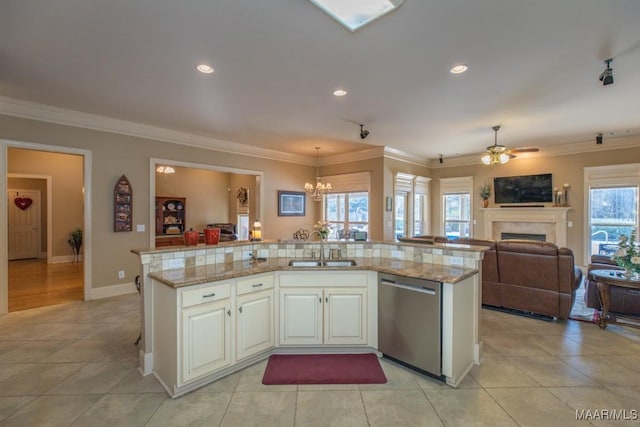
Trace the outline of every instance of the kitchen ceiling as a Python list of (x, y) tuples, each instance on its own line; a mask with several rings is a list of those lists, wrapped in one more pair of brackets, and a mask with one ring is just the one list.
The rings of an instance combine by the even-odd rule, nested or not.
[[(617, 137), (640, 133), (640, 75), (640, 2), (636, 0), (455, 0), (441, 1), (407, 0), (397, 10), (352, 33), (307, 0), (151, 1), (7, 0), (0, 7), (0, 96), (95, 114), (246, 145), (311, 156), (319, 145), (321, 155), (354, 151), (379, 146), (391, 147), (425, 159), (480, 154), (493, 140), (492, 125), (501, 124), (500, 142), (510, 148), (526, 146), (547, 147), (559, 144), (592, 141), (599, 132)], [(610, 57), (615, 83), (604, 87), (598, 78)], [(467, 64), (470, 69), (461, 75), (448, 72), (456, 64)], [(195, 66), (206, 63), (216, 72), (202, 75)], [(360, 137), (360, 123), (371, 133), (364, 141)], [(348, 91), (344, 97), (333, 96), (335, 88)]]

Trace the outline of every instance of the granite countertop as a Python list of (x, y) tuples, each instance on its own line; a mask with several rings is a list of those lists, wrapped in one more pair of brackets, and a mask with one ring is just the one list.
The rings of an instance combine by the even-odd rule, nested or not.
[(455, 284), (478, 273), (477, 269), (446, 265), (425, 263), (384, 258), (355, 258), (356, 265), (348, 267), (289, 267), (290, 258), (271, 258), (264, 261), (256, 261), (248, 260), (176, 269), (150, 273), (150, 277), (171, 287), (177, 288), (215, 281), (231, 279), (256, 274), (277, 271), (355, 271), (362, 270), (373, 271)]

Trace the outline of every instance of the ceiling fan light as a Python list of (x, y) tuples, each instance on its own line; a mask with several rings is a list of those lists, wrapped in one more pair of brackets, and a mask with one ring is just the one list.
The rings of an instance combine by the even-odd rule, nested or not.
[(510, 161), (510, 156), (507, 154), (503, 153), (499, 155), (499, 161), (501, 164), (505, 164)]
[(485, 153), (481, 158), (481, 161), (486, 165), (490, 165), (491, 163), (491, 156), (489, 153)]

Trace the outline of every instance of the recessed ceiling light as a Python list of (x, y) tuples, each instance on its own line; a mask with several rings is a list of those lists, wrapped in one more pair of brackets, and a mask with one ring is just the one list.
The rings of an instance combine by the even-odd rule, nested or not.
[(211, 74), (215, 72), (214, 68), (206, 64), (200, 64), (196, 67), (199, 72), (206, 74)]
[(450, 73), (455, 74), (459, 74), (463, 73), (468, 70), (468, 66), (464, 64), (460, 64), (456, 65), (450, 69)]
[(347, 91), (343, 89), (337, 89), (333, 91), (333, 95), (337, 97), (341, 97), (346, 95), (347, 93)]

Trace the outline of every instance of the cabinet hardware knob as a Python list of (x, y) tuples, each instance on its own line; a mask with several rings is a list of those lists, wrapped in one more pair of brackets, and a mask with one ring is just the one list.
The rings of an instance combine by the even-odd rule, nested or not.
[(227, 313), (230, 318), (231, 315), (231, 311), (229, 310), (228, 309)]
[(319, 297), (319, 303), (322, 303), (322, 299), (323, 298)]
[(259, 287), (263, 286), (263, 283), (260, 283), (252, 285), (252, 287), (256, 288)]
[(328, 297), (325, 297), (325, 300), (327, 304), (328, 302)]
[(242, 307), (239, 307), (239, 312), (242, 313)]
[(203, 295), (203, 298), (207, 298), (214, 297), (215, 295), (215, 293), (211, 293), (209, 294)]

